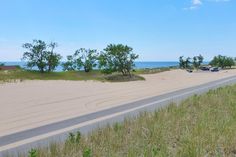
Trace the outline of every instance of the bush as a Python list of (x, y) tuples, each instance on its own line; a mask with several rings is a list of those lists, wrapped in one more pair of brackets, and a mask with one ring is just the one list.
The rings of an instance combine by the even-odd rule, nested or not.
[(105, 79), (112, 82), (122, 82), (133, 81), (146, 80), (141, 76), (140, 76), (132, 74), (130, 76), (126, 76), (119, 74), (113, 74), (105, 76)]
[(36, 149), (32, 149), (29, 151), (29, 155), (27, 156), (32, 157), (37, 157), (37, 150)]
[(92, 157), (92, 150), (90, 148), (86, 148), (83, 152), (83, 157)]
[(78, 132), (76, 134), (72, 133), (69, 133), (69, 135), (67, 141), (68, 142), (72, 144), (79, 144), (80, 143), (81, 135), (80, 131), (76, 131)]

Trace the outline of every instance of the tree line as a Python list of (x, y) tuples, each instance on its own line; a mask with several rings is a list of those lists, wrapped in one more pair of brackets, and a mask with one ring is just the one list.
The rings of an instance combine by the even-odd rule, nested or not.
[[(104, 50), (100, 52), (95, 49), (89, 49), (81, 48), (77, 50), (72, 54), (67, 56), (65, 61), (62, 65), (64, 71), (72, 71), (84, 69), (85, 72), (90, 72), (96, 67), (100, 69), (103, 73), (110, 74), (114, 72), (118, 72), (123, 74), (125, 76), (131, 76), (131, 72), (135, 66), (134, 62), (139, 56), (133, 52), (133, 48), (126, 45), (120, 44), (109, 44)], [(61, 63), (62, 56), (54, 51), (58, 44), (54, 42), (48, 44), (41, 40), (33, 40), (33, 43), (27, 43), (23, 44), (23, 48), (27, 50), (23, 55), (23, 60), (27, 62), (27, 67), (31, 69), (36, 66), (41, 73), (54, 71), (56, 67), (60, 65)]]
[(202, 55), (197, 55), (199, 56), (195, 56), (192, 58), (188, 57), (185, 59), (184, 60), (184, 56), (180, 56), (179, 59), (179, 67), (184, 69), (188, 69), (192, 67), (197, 68), (195, 69), (199, 69), (199, 68), (203, 62), (204, 58)]
[(213, 66), (220, 67), (223, 69), (226, 68), (231, 68), (231, 67), (236, 65), (236, 58), (226, 56), (218, 55), (219, 56), (215, 56), (211, 62), (209, 64)]
[[(201, 55), (197, 55), (199, 56), (194, 56), (193, 58), (189, 58), (191, 57), (184, 58), (184, 56), (180, 56), (179, 59), (179, 67), (183, 69), (190, 69), (194, 68), (195, 69), (199, 69), (203, 63), (204, 59), (205, 58)], [(218, 55), (219, 56), (215, 56), (209, 63), (209, 65), (216, 67), (219, 67), (223, 69), (227, 68), (231, 68), (236, 65), (236, 58), (226, 56)]]
[[(27, 50), (23, 55), (23, 60), (27, 62), (27, 67), (31, 69), (35, 66), (42, 73), (47, 72), (51, 72), (55, 70), (57, 66), (62, 65), (64, 71), (74, 71), (83, 69), (87, 73), (91, 71), (96, 67), (104, 73), (109, 74), (116, 72), (118, 72), (126, 76), (131, 76), (131, 72), (134, 68), (134, 62), (139, 56), (133, 52), (133, 48), (129, 46), (121, 44), (109, 44), (103, 51), (99, 51), (95, 49), (89, 49), (81, 48), (77, 50), (72, 54), (67, 56), (65, 62), (61, 63), (62, 56), (54, 51), (58, 46), (56, 42), (47, 43), (41, 40), (33, 40), (33, 43), (27, 43), (23, 44), (23, 48)], [(191, 68), (199, 69), (203, 63), (204, 58), (201, 54), (192, 58), (181, 56), (179, 58), (179, 67), (183, 69), (193, 69)], [(235, 65), (236, 58), (219, 55), (215, 56), (209, 64), (213, 66), (224, 68), (230, 68)]]

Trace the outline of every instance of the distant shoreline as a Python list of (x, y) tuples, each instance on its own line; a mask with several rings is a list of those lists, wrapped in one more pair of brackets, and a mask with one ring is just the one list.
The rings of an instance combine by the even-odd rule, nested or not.
[[(135, 69), (140, 69), (151, 68), (149, 69), (154, 68), (161, 68), (174, 67), (179, 65), (179, 62), (177, 61), (155, 61), (157, 62), (153, 61), (138, 61), (136, 62), (135, 63)], [(18, 62), (10, 61), (8, 62), (2, 62), (0, 63), (4, 63), (4, 64), (9, 66), (12, 65), (17, 65), (23, 68), (25, 67), (26, 63), (27, 62)], [(59, 72), (63, 71), (63, 69), (61, 65), (59, 65), (56, 69), (56, 70), (54, 71)], [(63, 63), (62, 61), (61, 63)]]

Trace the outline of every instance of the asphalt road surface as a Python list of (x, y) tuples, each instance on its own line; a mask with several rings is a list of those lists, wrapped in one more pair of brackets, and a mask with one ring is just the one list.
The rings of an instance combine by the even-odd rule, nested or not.
[(193, 87), (180, 90), (165, 94), (126, 104), (112, 108), (81, 116), (50, 124), (32, 129), (27, 130), (4, 136), (0, 137), (0, 157), (5, 155), (9, 153), (12, 155), (16, 156), (19, 152), (23, 153), (27, 152), (32, 148), (40, 146), (48, 146), (49, 143), (62, 141), (66, 139), (69, 132), (74, 132), (79, 130), (81, 133), (85, 134), (99, 127), (105, 126), (105, 125), (123, 121), (125, 118), (137, 116), (140, 112), (149, 111), (153, 111), (157, 109), (165, 106), (173, 102), (178, 103), (190, 96), (197, 94), (201, 94), (213, 89), (224, 86), (234, 84), (236, 83), (236, 76), (223, 79), (200, 85)]

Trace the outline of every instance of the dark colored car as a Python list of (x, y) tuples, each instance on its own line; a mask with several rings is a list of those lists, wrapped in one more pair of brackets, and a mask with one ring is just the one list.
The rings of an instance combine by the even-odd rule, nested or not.
[(199, 68), (203, 71), (209, 71), (210, 69), (211, 68), (207, 67), (203, 66), (205, 67), (201, 67)]
[(187, 69), (187, 72), (192, 73), (194, 71), (191, 69)]
[(218, 67), (214, 67), (209, 70), (212, 72), (218, 72), (219, 70), (219, 68)]

